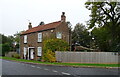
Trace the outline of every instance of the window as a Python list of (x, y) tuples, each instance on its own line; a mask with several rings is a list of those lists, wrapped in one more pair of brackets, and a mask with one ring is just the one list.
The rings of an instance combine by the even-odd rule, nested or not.
[(24, 48), (24, 59), (26, 56), (27, 52), (27, 48), (25, 46)]
[(24, 35), (24, 43), (27, 43), (27, 35)]
[(38, 42), (42, 42), (42, 33), (38, 33)]
[(62, 33), (61, 32), (57, 32), (56, 35), (56, 36), (58, 39), (62, 39)]
[(38, 47), (38, 56), (41, 56), (42, 54), (42, 47)]

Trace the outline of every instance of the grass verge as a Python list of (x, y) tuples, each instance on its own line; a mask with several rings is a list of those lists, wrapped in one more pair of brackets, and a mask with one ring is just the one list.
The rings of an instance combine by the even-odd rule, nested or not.
[(37, 61), (31, 60), (19, 59), (8, 57), (0, 57), (0, 59), (10, 60), (22, 62), (34, 63), (45, 64), (54, 65), (58, 65), (71, 66), (78, 66), (91, 67), (92, 66), (93, 67), (120, 67), (120, 65), (118, 66), (118, 64), (95, 64), (81, 63), (61, 63), (53, 62), (55, 63), (45, 62)]

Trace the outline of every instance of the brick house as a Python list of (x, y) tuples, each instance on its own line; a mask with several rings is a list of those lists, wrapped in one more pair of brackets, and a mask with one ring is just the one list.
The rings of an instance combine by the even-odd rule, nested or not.
[(42, 55), (43, 40), (47, 38), (52, 37), (65, 40), (66, 41), (69, 43), (69, 30), (68, 26), (66, 22), (66, 17), (64, 12), (62, 12), (61, 19), (62, 20), (54, 22), (47, 24), (43, 25), (39, 25), (35, 27), (32, 27), (31, 23), (29, 23), (28, 28), (28, 30), (24, 31), (26, 32), (21, 33), (20, 38), (20, 55), (22, 59), (34, 60), (38, 60)]

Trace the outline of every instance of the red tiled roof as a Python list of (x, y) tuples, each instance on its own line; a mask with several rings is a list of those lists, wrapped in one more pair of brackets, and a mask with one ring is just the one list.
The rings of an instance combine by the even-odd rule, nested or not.
[(48, 24), (42, 25), (35, 27), (32, 28), (27, 30), (21, 34), (26, 34), (34, 32), (41, 31), (49, 29), (56, 28), (58, 26), (60, 26), (58, 25), (62, 22), (61, 21), (57, 21), (57, 22), (50, 23)]

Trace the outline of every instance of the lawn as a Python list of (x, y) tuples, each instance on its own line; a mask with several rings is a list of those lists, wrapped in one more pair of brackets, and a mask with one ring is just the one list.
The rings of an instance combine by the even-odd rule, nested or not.
[(7, 57), (0, 57), (0, 59), (10, 60), (22, 62), (35, 63), (44, 64), (53, 65), (57, 65), (70, 66), (74, 66), (78, 67), (79, 66), (84, 67), (82, 66), (87, 67), (92, 67), (90, 66), (94, 67), (120, 67), (120, 65), (118, 66), (118, 64), (95, 64), (81, 63), (60, 63), (56, 62), (52, 63), (48, 62), (44, 62), (31, 60), (19, 59)]

